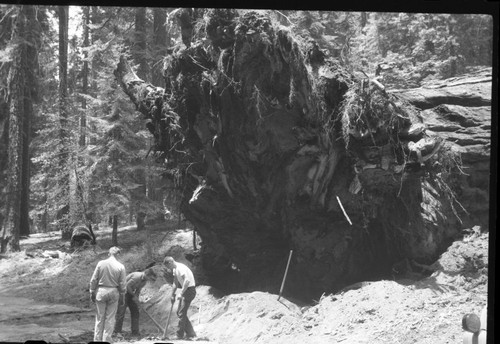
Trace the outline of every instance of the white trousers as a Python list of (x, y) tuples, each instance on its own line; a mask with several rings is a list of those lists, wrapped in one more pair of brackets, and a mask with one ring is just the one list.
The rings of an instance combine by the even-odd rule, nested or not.
[(94, 341), (102, 341), (111, 343), (111, 337), (113, 333), (115, 324), (115, 316), (118, 308), (119, 292), (116, 288), (99, 287), (96, 296), (96, 303), (97, 311), (94, 334)]

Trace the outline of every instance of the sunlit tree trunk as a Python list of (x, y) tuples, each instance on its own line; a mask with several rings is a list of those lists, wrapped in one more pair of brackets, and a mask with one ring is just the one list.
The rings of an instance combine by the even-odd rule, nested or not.
[(32, 119), (34, 115), (33, 106), (33, 102), (37, 101), (38, 97), (36, 72), (38, 64), (38, 42), (40, 38), (40, 32), (35, 25), (36, 21), (35, 6), (25, 6), (23, 11), (25, 14), (27, 27), (25, 40), (26, 50), (24, 93), (23, 101), (24, 103), (23, 148), (22, 169), (23, 172), (21, 182), (22, 186), (21, 191), (21, 201), (20, 236), (28, 236), (30, 233), (29, 213), (30, 207), (30, 169), (31, 161), (30, 157), (31, 127)]
[[(135, 62), (139, 64), (138, 73), (144, 80), (151, 80), (149, 66), (147, 58), (147, 47), (146, 36), (147, 30), (146, 7), (139, 7), (135, 9), (135, 37), (132, 49), (132, 54)], [(132, 201), (134, 205), (136, 214), (136, 220), (137, 230), (143, 230), (145, 227), (145, 223), (146, 213), (143, 211), (140, 200), (134, 200), (132, 196)], [(143, 169), (136, 173), (138, 183), (142, 185), (138, 190), (142, 195), (137, 197), (145, 197), (146, 193), (146, 175)]]

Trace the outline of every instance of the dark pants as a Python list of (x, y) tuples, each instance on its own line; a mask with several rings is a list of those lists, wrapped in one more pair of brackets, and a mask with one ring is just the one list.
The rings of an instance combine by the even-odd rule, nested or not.
[(125, 303), (126, 304), (122, 305), (122, 300), (120, 300), (116, 317), (116, 321), (115, 328), (114, 332), (117, 333), (122, 331), (123, 321), (124, 321), (125, 313), (128, 306), (131, 316), (131, 330), (132, 334), (139, 334), (139, 308), (133, 298), (133, 295), (126, 293), (125, 296)]
[(184, 333), (188, 337), (195, 337), (196, 334), (190, 321), (187, 315), (188, 309), (191, 303), (196, 295), (196, 291), (195, 287), (188, 287), (185, 292), (183, 301), (181, 303), (177, 313), (179, 320), (177, 335), (180, 337), (184, 337)]

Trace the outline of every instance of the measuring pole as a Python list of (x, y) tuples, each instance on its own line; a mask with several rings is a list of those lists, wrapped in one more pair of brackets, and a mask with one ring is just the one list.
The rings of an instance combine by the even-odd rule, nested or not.
[(278, 298), (278, 302), (280, 300), (281, 296), (284, 286), (288, 271), (293, 251), (294, 250), (290, 250), (290, 252), (288, 260), (285, 271), (281, 286)]

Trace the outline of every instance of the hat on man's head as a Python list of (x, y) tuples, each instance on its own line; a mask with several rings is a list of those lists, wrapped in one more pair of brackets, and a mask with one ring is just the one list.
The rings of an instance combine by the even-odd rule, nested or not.
[(119, 248), (115, 246), (111, 247), (109, 250), (109, 254), (111, 255), (115, 255), (120, 253), (121, 252), (120, 248)]

